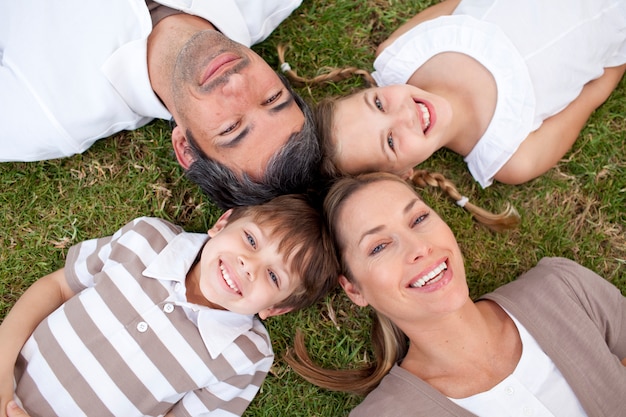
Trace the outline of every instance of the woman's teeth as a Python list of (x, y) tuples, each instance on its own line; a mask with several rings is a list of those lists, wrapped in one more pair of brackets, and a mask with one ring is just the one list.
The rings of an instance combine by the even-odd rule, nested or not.
[(231, 279), (228, 273), (224, 267), (220, 262), (220, 269), (222, 276), (224, 280), (230, 288), (234, 290), (235, 292), (240, 293), (240, 291), (235, 284)]
[(435, 283), (443, 277), (443, 272), (447, 270), (446, 262), (443, 262), (427, 274), (419, 279), (410, 286), (416, 288), (420, 288), (427, 284)]

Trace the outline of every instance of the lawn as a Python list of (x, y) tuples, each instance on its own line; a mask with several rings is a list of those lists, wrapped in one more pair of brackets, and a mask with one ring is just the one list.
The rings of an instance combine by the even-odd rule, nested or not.
[[(84, 154), (65, 159), (30, 163), (0, 163), (0, 279), (0, 318), (5, 314), (22, 292), (38, 278), (63, 266), (68, 247), (82, 240), (111, 234), (129, 220), (142, 215), (162, 217), (185, 227), (188, 231), (205, 232), (221, 212), (184, 177), (171, 151), (168, 123), (158, 120), (141, 129), (100, 141)], [(507, 202), (513, 203), (523, 218), (518, 230), (496, 234), (479, 225), (436, 189), (423, 189), (422, 197), (450, 223), (463, 249), (472, 296), (478, 296), (514, 279), (544, 256), (561, 256), (573, 259), (599, 273), (626, 293), (626, 121), (626, 79), (604, 105), (595, 112), (572, 149), (558, 165), (542, 177), (521, 186), (494, 185), (483, 190), (472, 179), (460, 156), (441, 150), (423, 167), (446, 174), (473, 202), (494, 211), (502, 210)], [(354, 306), (337, 290), (315, 308), (266, 320), (277, 356), (273, 369), (245, 416), (343, 416), (360, 401), (358, 397), (318, 389), (300, 379), (280, 358), (291, 342), (297, 327), (304, 331), (312, 356), (326, 366), (357, 366), (370, 355), (368, 340), (369, 312)], [(289, 43), (286, 59), (300, 75), (311, 77), (330, 67), (356, 66), (370, 70), (375, 47), (396, 27), (419, 10), (435, 2), (386, 0), (306, 0), (266, 41), (254, 48), (277, 69), (276, 44)], [(323, 97), (347, 92), (362, 85), (358, 79), (323, 86), (297, 89), (311, 104)]]

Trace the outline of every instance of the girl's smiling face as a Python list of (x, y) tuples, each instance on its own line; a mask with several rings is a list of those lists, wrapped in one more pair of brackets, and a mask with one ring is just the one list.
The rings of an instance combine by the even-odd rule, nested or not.
[(434, 316), (457, 310), (469, 299), (462, 256), (454, 235), (445, 222), (417, 196), (409, 186), (397, 181), (383, 180), (365, 185), (345, 200), (334, 222), (343, 257), (352, 275), (352, 282), (343, 276), (340, 281), (352, 301), (361, 306), (369, 305), (399, 325), (404, 321), (430, 319)]
[(404, 84), (367, 89), (339, 100), (335, 104), (331, 139), (337, 151), (333, 157), (335, 163), (342, 172), (353, 174), (375, 171), (384, 171), (404, 176), (416, 165), (427, 159), (436, 151), (442, 147), (442, 137), (450, 123), (452, 115), (450, 104), (442, 97), (431, 94), (411, 85)]

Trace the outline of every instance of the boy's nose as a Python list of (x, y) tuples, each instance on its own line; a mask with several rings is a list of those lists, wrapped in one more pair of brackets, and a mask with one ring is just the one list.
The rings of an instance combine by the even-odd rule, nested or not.
[(255, 270), (254, 263), (249, 259), (242, 257), (244, 256), (239, 256), (238, 260), (241, 272), (243, 277), (247, 278), (248, 280), (252, 282), (256, 279), (257, 271)]

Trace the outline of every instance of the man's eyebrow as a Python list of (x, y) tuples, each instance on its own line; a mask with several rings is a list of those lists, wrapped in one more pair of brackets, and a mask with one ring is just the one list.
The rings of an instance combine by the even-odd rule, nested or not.
[(220, 145), (220, 147), (225, 148), (233, 148), (235, 147), (248, 136), (251, 131), (252, 130), (250, 126), (248, 126), (242, 130), (239, 134), (229, 141), (224, 143)]
[(289, 94), (289, 96), (287, 100), (273, 107), (268, 111), (272, 114), (274, 114), (280, 112), (290, 107), (295, 104), (295, 100), (292, 94)]
[[(232, 148), (237, 146), (241, 142), (249, 135), (252, 130), (250, 126), (245, 127), (239, 134), (229, 141), (221, 145), (222, 148)], [(269, 110), (270, 114), (275, 114), (293, 106), (295, 104), (295, 100), (292, 94), (289, 94), (289, 98), (285, 101), (273, 107)]]

